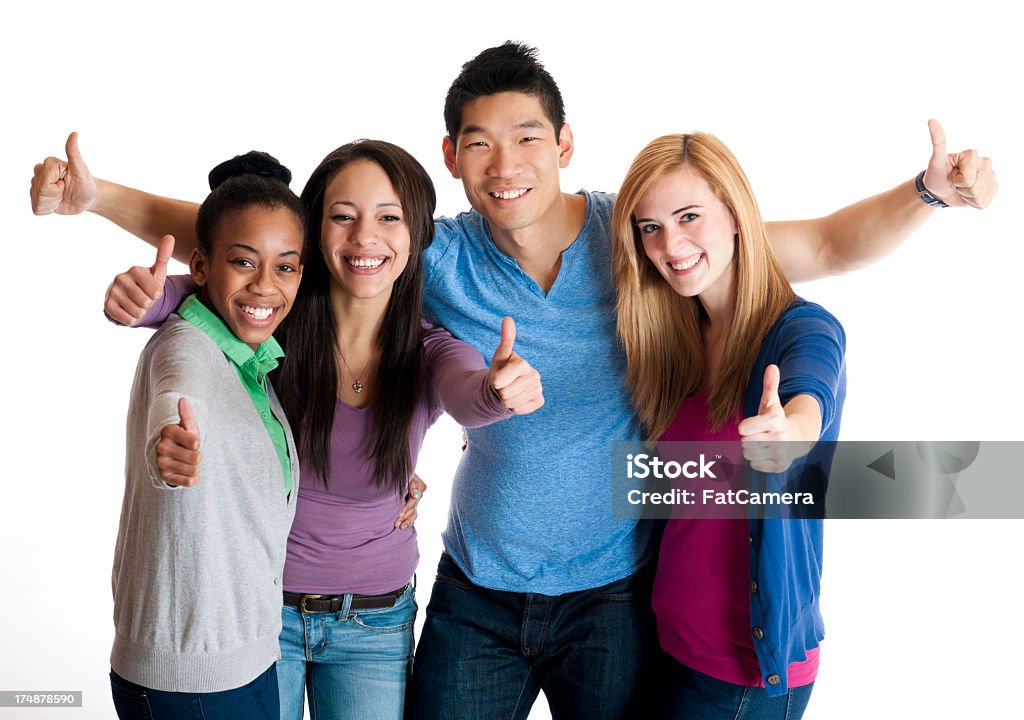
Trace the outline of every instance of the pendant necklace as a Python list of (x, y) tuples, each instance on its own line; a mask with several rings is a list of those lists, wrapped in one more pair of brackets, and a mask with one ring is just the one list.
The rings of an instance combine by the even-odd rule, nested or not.
[(357, 394), (362, 392), (365, 386), (362, 384), (361, 380), (379, 347), (382, 338), (379, 338), (367, 362), (357, 377), (348, 364), (342, 351), (339, 342), (338, 349), (344, 364), (349, 373), (354, 379), (351, 387)]

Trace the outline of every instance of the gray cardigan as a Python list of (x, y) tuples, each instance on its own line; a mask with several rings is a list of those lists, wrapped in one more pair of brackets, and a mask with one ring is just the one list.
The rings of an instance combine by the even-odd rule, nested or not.
[[(281, 579), (288, 533), (294, 515), (298, 486), (298, 462), (293, 438), (273, 389), (268, 387), (271, 408), (286, 428), (292, 476), (292, 493), (286, 498), (280, 462), (260, 416), (238, 377), (236, 367), (209, 336), (177, 315), (170, 317), (143, 350), (138, 365), (128, 413), (125, 490), (112, 574), (115, 634), (110, 666), (125, 679), (156, 690), (186, 692), (214, 692), (240, 687), (257, 677), (279, 657), (278, 637), (281, 627)], [(177, 401), (182, 394), (190, 400), (200, 432), (202, 457), (198, 484), (190, 488), (173, 488), (162, 482), (155, 466), (155, 447), (162, 426), (178, 422)]]

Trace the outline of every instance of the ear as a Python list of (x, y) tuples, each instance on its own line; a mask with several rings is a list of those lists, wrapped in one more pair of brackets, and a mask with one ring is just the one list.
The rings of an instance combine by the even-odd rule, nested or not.
[(442, 139), (442, 150), (445, 165), (454, 179), (461, 179), (456, 163), (457, 155), (455, 141), (447, 135)]
[(565, 169), (568, 165), (573, 153), (574, 143), (572, 132), (568, 123), (564, 123), (559, 134), (558, 143), (560, 152), (559, 157), (559, 167)]
[(205, 254), (197, 248), (193, 250), (189, 262), (190, 272), (193, 280), (197, 286), (203, 287), (206, 285), (209, 266), (208, 260)]

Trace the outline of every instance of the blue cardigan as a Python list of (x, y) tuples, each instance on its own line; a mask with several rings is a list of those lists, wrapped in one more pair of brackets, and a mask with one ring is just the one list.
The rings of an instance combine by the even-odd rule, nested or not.
[[(768, 696), (784, 695), (788, 689), (787, 668), (792, 662), (805, 660), (807, 650), (817, 648), (825, 633), (819, 606), (823, 543), (823, 519), (766, 519), (750, 521), (751, 631)], [(817, 400), (822, 412), (821, 440), (834, 441), (838, 435), (846, 388), (845, 367), (845, 333), (839, 322), (822, 307), (798, 298), (772, 327), (762, 344), (744, 395), (744, 418), (758, 414), (765, 369), (772, 362), (780, 367), (779, 397), (783, 405), (798, 394), (809, 394)], [(827, 483), (834, 443), (820, 443), (799, 466), (786, 473), (800, 472), (800, 482)]]

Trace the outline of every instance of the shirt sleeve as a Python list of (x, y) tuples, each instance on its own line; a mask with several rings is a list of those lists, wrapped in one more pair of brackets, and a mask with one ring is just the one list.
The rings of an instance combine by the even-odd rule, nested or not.
[(845, 332), (837, 319), (819, 306), (809, 304), (789, 318), (785, 324), (779, 355), (780, 382), (779, 391), (780, 400), (784, 404), (797, 395), (806, 394), (815, 398), (821, 410), (822, 418), (822, 430), (828, 428), (841, 410), (837, 401), (845, 371)]
[[(172, 327), (165, 328), (150, 358), (148, 372), (151, 399), (147, 416), (146, 462), (153, 485), (161, 489), (180, 489), (164, 482), (156, 466), (155, 448), (164, 427), (179, 422), (178, 399), (185, 396), (190, 402), (200, 434), (200, 451), (205, 441), (208, 410), (215, 384), (212, 374), (217, 370), (211, 365), (219, 359), (211, 351), (210, 342), (201, 332), (183, 322)], [(200, 482), (202, 479), (202, 463), (200, 463)]]
[(431, 402), (452, 416), (457, 422), (465, 427), (479, 427), (507, 417), (507, 413), (487, 380), (489, 372), (482, 355), (470, 345), (453, 337), (447, 330), (424, 323), (424, 353), (426, 361)]
[[(197, 287), (190, 275), (174, 275), (166, 278), (162, 295), (147, 311), (140, 321), (131, 326), (135, 328), (158, 328), (178, 307), (185, 298), (197, 291)], [(109, 321), (118, 325), (122, 325), (108, 314), (104, 313)]]

